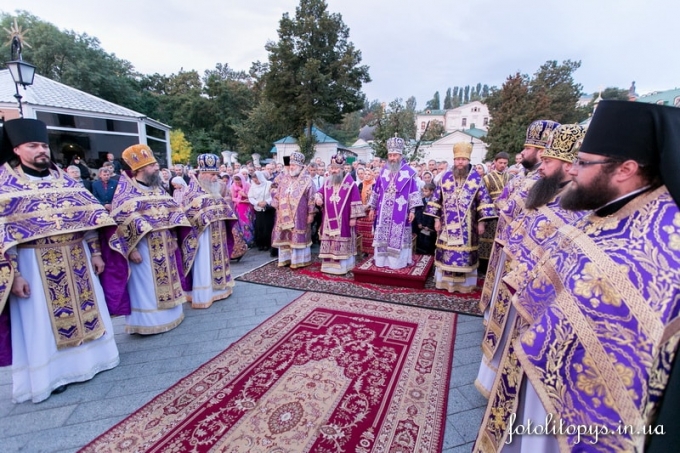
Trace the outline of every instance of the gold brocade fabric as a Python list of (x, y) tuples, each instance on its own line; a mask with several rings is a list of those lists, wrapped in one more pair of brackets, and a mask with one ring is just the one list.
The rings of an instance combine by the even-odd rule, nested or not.
[(211, 241), (210, 239), (211, 247), (212, 279), (214, 291), (224, 290), (233, 285), (229, 264), (229, 253), (227, 247), (227, 232), (225, 222), (216, 222), (210, 225)]
[(151, 257), (151, 266), (155, 291), (159, 309), (169, 309), (186, 302), (185, 292), (182, 288), (181, 281), (175, 256), (175, 251), (177, 247), (177, 241), (173, 234), (170, 230), (161, 230), (147, 233), (148, 244)]
[(14, 270), (10, 263), (6, 253), (11, 247), (59, 234), (84, 232), (116, 224), (109, 214), (89, 191), (55, 167), (51, 169), (48, 177), (40, 179), (27, 177), (20, 168), (13, 168), (6, 163), (0, 167), (0, 311), (2, 311), (8, 298), (14, 276)]
[(25, 246), (34, 249), (42, 278), (42, 285), (47, 303), (53, 333), (58, 349), (79, 346), (85, 342), (94, 340), (104, 335), (105, 331), (99, 309), (99, 303), (95, 294), (89, 260), (84, 248), (82, 233), (70, 233), (36, 240)]

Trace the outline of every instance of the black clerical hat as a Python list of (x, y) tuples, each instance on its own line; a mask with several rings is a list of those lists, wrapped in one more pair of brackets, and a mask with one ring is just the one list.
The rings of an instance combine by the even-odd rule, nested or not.
[(640, 102), (606, 100), (600, 102), (594, 113), (580, 149), (581, 152), (624, 159), (631, 159), (643, 165), (659, 165), (661, 178), (676, 202), (680, 204), (680, 178), (676, 175), (680, 174), (680, 108)]
[(34, 142), (49, 143), (46, 124), (40, 120), (24, 118), (18, 118), (20, 119), (9, 120), (4, 123), (4, 131), (9, 142), (13, 148), (29, 142)]
[(290, 156), (283, 156), (283, 162), (284, 166), (288, 167), (290, 164)]

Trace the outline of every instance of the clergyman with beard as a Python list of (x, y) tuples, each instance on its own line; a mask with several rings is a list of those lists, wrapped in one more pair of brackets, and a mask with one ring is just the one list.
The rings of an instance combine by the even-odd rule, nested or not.
[(498, 219), (494, 242), (489, 260), (479, 305), (480, 311), (484, 313), (484, 318), (488, 319), (490, 305), (492, 296), (495, 292), (499, 280), (496, 276), (504, 271), (506, 258), (503, 247), (511, 231), (508, 227), (519, 215), (524, 208), (524, 204), (530, 188), (539, 178), (538, 169), (540, 165), (540, 157), (547, 144), (552, 133), (560, 124), (550, 120), (538, 120), (531, 123), (527, 129), (524, 146), (521, 154), (522, 158), (521, 165), (527, 170), (525, 174), (518, 174), (510, 180), (499, 197), (494, 201), (498, 212)]
[[(538, 397), (536, 401), (555, 420), (567, 420), (574, 426), (598, 426), (613, 430), (626, 425), (634, 428), (595, 438), (593, 431), (579, 437), (568, 431), (556, 439), (552, 434), (541, 436), (545, 443), (552, 441), (554, 447), (540, 451), (557, 451), (557, 446), (596, 445), (599, 451), (673, 451), (677, 450), (679, 416), (677, 350), (680, 333), (680, 180), (677, 176), (680, 171), (680, 109), (642, 102), (602, 101), (594, 113), (571, 173), (572, 182), (562, 195), (560, 205), (569, 210), (593, 210), (573, 224), (563, 226), (543, 246), (536, 265), (517, 293), (523, 305), (537, 307), (532, 320), (514, 343), (514, 355)], [(531, 400), (529, 385), (519, 388), (519, 402)], [(499, 427), (509, 418), (494, 420)], [(516, 416), (516, 427), (525, 422)]]
[(119, 365), (119, 354), (115, 343), (108, 299), (98, 277), (110, 268), (101, 255), (99, 233), (102, 228), (115, 228), (115, 222), (89, 191), (62, 171), (51, 161), (47, 125), (36, 119), (20, 118), (4, 122), (0, 155), (0, 274), (0, 366), (11, 366), (13, 403), (44, 401), (53, 393), (62, 393), (70, 383), (87, 381), (96, 374)]
[(435, 256), (435, 284), (438, 289), (445, 289), (451, 292), (469, 293), (477, 289), (477, 270), (479, 263), (479, 237), (484, 233), (486, 221), (497, 217), (496, 209), (481, 176), (477, 171), (471, 170), (470, 161), (472, 145), (466, 142), (460, 142), (453, 145), (454, 167), (442, 175), (440, 183), (434, 193), (433, 200), (429, 202), (425, 209), (424, 214), (435, 218), (434, 228), (437, 233)]
[(356, 251), (356, 219), (365, 215), (365, 211), (363, 206), (358, 188), (351, 176), (342, 170), (345, 160), (343, 155), (338, 154), (331, 158), (330, 169), (330, 177), (326, 179), (321, 189), (315, 196), (316, 206), (323, 207), (321, 225), (319, 230), (320, 244), (319, 257), (322, 261), (321, 271), (326, 273), (340, 275), (345, 274), (354, 268)]
[(148, 145), (138, 144), (123, 150), (122, 158), (132, 171), (132, 178), (121, 175), (112, 203), (111, 214), (118, 226), (114, 236), (108, 240), (112, 248), (117, 240), (128, 260), (121, 263), (114, 262), (115, 271), (102, 276), (115, 282), (122, 289), (119, 296), (122, 301), (129, 301), (130, 311), (126, 318), (126, 332), (145, 335), (169, 331), (179, 325), (184, 317), (182, 304), (187, 301), (184, 289), (189, 289), (185, 277), (191, 267), (196, 251), (197, 237), (182, 207), (162, 188), (159, 165)]
[[(571, 211), (560, 207), (560, 198), (571, 182), (570, 172), (585, 133), (584, 127), (576, 124), (560, 125), (552, 134), (547, 146), (543, 152), (538, 170), (540, 177), (529, 190), (525, 208), (510, 225), (511, 232), (503, 249), (506, 256), (506, 263), (497, 285), (490, 307), (490, 313), (482, 343), (483, 356), (475, 386), (487, 397), (491, 396), (489, 404), (497, 404), (500, 398), (507, 397), (509, 401), (513, 401), (514, 394), (510, 394), (522, 377), (513, 355), (508, 352), (512, 346), (508, 345), (528, 323), (527, 317), (536, 312), (533, 307), (522, 307), (520, 312), (525, 317), (516, 317), (517, 310), (511, 298), (528, 277), (527, 273), (535, 268), (535, 261), (532, 256), (560, 227), (580, 219), (585, 213), (581, 211)], [(499, 439), (492, 422), (485, 418), (483, 431), (480, 435), (487, 442), (496, 443)], [(495, 388), (494, 381), (501, 379), (514, 379), (511, 384), (499, 383)], [(505, 371), (502, 377), (497, 376), (497, 369)], [(517, 406), (508, 406), (508, 410), (518, 411)]]
[(388, 161), (386, 165), (382, 167), (373, 186), (373, 192), (368, 203), (370, 210), (369, 215), (375, 219), (375, 229), (373, 245), (374, 251), (374, 262), (377, 267), (386, 267), (392, 269), (400, 269), (413, 264), (412, 251), (413, 246), (412, 229), (416, 207), (423, 205), (417, 181), (417, 172), (409, 166), (403, 156), (405, 148), (405, 140), (397, 136), (389, 138), (386, 142)]
[[(500, 196), (508, 182), (512, 176), (507, 170), (509, 159), (509, 155), (505, 152), (500, 152), (494, 157), (493, 168), (483, 176), (483, 180), (494, 204)], [(479, 251), (480, 267), (480, 273), (485, 273), (488, 267), (488, 263), (493, 246), (497, 224), (497, 219), (492, 219), (487, 222), (484, 233), (480, 238), (480, 247)]]
[(271, 206), (276, 209), (276, 218), (272, 235), (272, 247), (278, 248), (278, 265), (299, 268), (311, 265), (311, 225), (314, 219), (315, 205), (314, 200), (315, 188), (311, 177), (304, 167), (305, 156), (297, 151), (290, 154), (290, 167), (288, 172), (279, 175), (276, 180), (277, 188), (272, 193), (272, 201)]
[(225, 299), (231, 295), (234, 285), (230, 270), (230, 249), (234, 245), (233, 229), (238, 220), (231, 206), (222, 195), (222, 184), (216, 176), (219, 172), (219, 157), (213, 154), (200, 154), (197, 159), (197, 167), (199, 171), (197, 178), (192, 177), (184, 195), (183, 204), (186, 214), (195, 230), (198, 237), (198, 248), (190, 276), (192, 287), (190, 294), (192, 308), (208, 308), (216, 301)]

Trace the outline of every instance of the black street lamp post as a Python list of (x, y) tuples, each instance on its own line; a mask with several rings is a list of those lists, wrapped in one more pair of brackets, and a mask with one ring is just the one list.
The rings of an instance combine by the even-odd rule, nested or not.
[(14, 96), (17, 100), (21, 117), (23, 117), (23, 110), (21, 101), (22, 97), (19, 90), (19, 85), (23, 86), (25, 91), (27, 86), (32, 85), (34, 81), (35, 71), (36, 67), (23, 61), (22, 54), (22, 45), (20, 37), (15, 35), (12, 39), (11, 46), (11, 59), (13, 60), (6, 63), (16, 87), (16, 93)]

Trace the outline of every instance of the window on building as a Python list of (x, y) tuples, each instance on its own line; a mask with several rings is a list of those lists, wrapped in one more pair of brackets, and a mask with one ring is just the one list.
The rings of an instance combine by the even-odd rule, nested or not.
[(488, 117), (484, 117), (483, 122), (483, 126), (487, 127), (489, 123), (489, 119)]
[(36, 118), (44, 122), (49, 126), (86, 130), (126, 133), (138, 134), (137, 122), (84, 116), (73, 115), (50, 112), (38, 111), (36, 114)]
[(426, 122), (422, 121), (424, 122), (421, 122), (421, 130), (424, 130), (426, 127)]
[(467, 125), (467, 118), (462, 118), (462, 127), (466, 127)]

